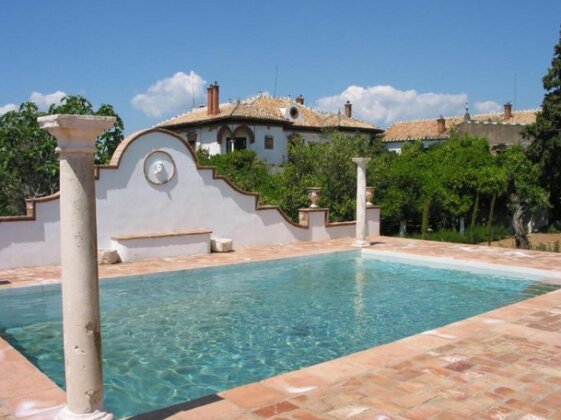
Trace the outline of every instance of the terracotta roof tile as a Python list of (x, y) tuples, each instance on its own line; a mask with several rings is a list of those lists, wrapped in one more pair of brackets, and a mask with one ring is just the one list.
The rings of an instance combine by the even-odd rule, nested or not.
[[(388, 142), (432, 139), (436, 140), (449, 138), (451, 130), (464, 121), (464, 117), (446, 117), (445, 120), (446, 131), (442, 134), (438, 134), (437, 123), (437, 118), (433, 119), (409, 121), (399, 122), (395, 123), (386, 130), (384, 134), (383, 141)], [(525, 125), (532, 124), (536, 119), (537, 109), (534, 110), (514, 111), (511, 119), (504, 121), (504, 113), (499, 113), (477, 114), (471, 116), (471, 123), (478, 123), (513, 124)]]
[[(289, 98), (281, 98), (266, 96), (258, 96), (240, 102), (219, 104), (220, 112), (216, 115), (208, 115), (206, 107), (196, 109), (164, 121), (156, 125), (160, 127), (171, 127), (192, 124), (198, 124), (232, 118), (239, 118), (268, 121), (275, 121), (297, 127), (324, 128), (352, 128), (368, 130), (377, 130), (374, 125), (344, 116), (345, 115), (319, 112), (303, 105), (296, 104)], [(296, 120), (292, 120), (284, 115), (283, 110), (293, 105), (297, 105), (300, 115)]]

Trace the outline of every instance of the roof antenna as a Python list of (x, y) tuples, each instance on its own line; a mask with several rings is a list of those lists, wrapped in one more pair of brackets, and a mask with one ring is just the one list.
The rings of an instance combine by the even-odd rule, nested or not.
[(192, 108), (194, 111), (195, 107), (195, 90), (194, 83), (194, 79), (192, 76), (191, 80), (192, 84)]
[(274, 84), (273, 97), (276, 97), (277, 87), (278, 68), (278, 65), (275, 66), (275, 71)]
[(514, 109), (517, 109), (517, 74), (515, 71), (514, 76)]

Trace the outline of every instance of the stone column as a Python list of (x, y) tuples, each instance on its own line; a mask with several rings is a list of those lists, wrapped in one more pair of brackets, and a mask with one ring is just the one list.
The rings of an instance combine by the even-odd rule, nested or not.
[(351, 246), (360, 247), (366, 247), (370, 245), (368, 241), (366, 241), (366, 165), (371, 158), (361, 158), (352, 158), (352, 160), (357, 166), (357, 189), (356, 212), (356, 237)]
[(114, 417), (103, 410), (103, 388), (102, 375), (99, 297), (97, 262), (96, 211), (94, 173), (94, 158), (96, 137), (114, 125), (115, 117), (106, 117), (71, 115), (51, 115), (38, 118), (39, 125), (57, 139), (57, 151), (60, 156), (60, 201), (61, 257), (64, 347), (67, 405), (56, 415), (59, 420), (75, 419), (98, 420), (108, 420)]

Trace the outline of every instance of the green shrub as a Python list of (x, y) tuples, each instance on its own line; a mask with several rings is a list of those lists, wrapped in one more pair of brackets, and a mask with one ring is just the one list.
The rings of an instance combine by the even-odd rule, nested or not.
[(541, 251), (545, 251), (547, 250), (547, 246), (543, 243), (540, 242), (538, 245), (531, 245), (531, 249)]
[(259, 159), (254, 151), (250, 150), (241, 150), (226, 154), (210, 156), (204, 148), (197, 149), (197, 156), (200, 165), (209, 166), (214, 166), (218, 175), (225, 176), (239, 188), (246, 191), (255, 192), (262, 192), (265, 197), (267, 192), (270, 188), (271, 181), (268, 167), (263, 161)]
[[(426, 239), (435, 241), (459, 243), (471, 243), (473, 244), (486, 243), (487, 239), (487, 226), (483, 225), (475, 225), (471, 234), (467, 228), (463, 234), (457, 230), (449, 229), (443, 229), (436, 231), (427, 233)], [(503, 239), (512, 235), (510, 231), (507, 227), (501, 225), (493, 226), (492, 233), (492, 240), (494, 241)], [(422, 237), (421, 233), (416, 233), (409, 236), (412, 238), (419, 239)]]
[(561, 233), (561, 221), (556, 221), (550, 225), (545, 231), (551, 233)]

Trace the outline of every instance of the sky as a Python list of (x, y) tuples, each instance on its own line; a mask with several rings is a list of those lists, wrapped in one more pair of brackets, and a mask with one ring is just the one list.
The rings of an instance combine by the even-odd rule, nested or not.
[(471, 114), (500, 111), (506, 101), (513, 103), (515, 110), (539, 108), (544, 93), (541, 80), (551, 63), (554, 45), (559, 41), (561, 20), (561, 1), (557, 0), (463, 0), (342, 1), (320, 0), (280, 1), (276, 0), (196, 1), (99, 0), (87, 2), (18, 0), (2, 2), (0, 13), (0, 114), (16, 109), (24, 101), (33, 100), (43, 111), (67, 94), (83, 94), (96, 108), (103, 103), (111, 104), (124, 121), (126, 134), (142, 129), (206, 103), (206, 87), (215, 81), (220, 84), (220, 102), (242, 100), (260, 93), (286, 97), (304, 96), (306, 106), (337, 113), (348, 99), (353, 103), (353, 116), (384, 128), (396, 121), (464, 114), (467, 100)]

